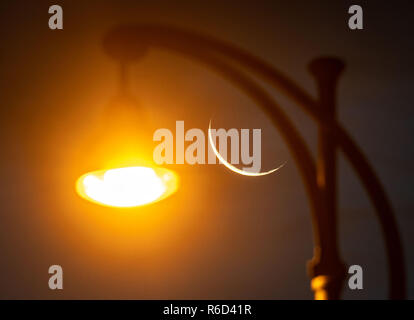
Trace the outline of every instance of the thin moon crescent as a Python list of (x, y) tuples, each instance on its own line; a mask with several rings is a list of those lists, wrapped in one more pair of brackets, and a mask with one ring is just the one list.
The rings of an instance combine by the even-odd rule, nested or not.
[(210, 121), (208, 130), (209, 142), (215, 154), (222, 164), (224, 164), (227, 168), (236, 173), (247, 176), (262, 176), (270, 174), (282, 168), (286, 163), (285, 161), (282, 165), (269, 171), (256, 173), (252, 172), (249, 172), (241, 170), (230, 163), (223, 158), (216, 148), (212, 138), (211, 131), (211, 119)]

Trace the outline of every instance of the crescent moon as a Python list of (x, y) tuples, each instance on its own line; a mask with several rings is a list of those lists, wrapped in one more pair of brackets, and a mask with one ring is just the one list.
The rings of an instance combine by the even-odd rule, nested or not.
[(282, 168), (286, 163), (285, 161), (282, 165), (269, 171), (261, 172), (257, 173), (244, 171), (236, 167), (224, 159), (218, 151), (214, 143), (211, 132), (211, 119), (210, 121), (208, 130), (209, 142), (216, 156), (220, 161), (223, 164), (229, 169), (234, 172), (242, 175), (249, 176), (264, 176), (272, 173)]

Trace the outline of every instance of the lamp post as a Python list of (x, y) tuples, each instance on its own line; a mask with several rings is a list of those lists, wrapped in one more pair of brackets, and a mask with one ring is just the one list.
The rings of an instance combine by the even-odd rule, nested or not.
[[(103, 42), (105, 52), (122, 65), (138, 60), (151, 46), (174, 51), (204, 64), (230, 81), (253, 99), (270, 118), (285, 140), (295, 160), (305, 185), (311, 208), (314, 239), (314, 256), (309, 265), (309, 273), (312, 279), (311, 284), (316, 299), (339, 299), (346, 273), (346, 268), (340, 257), (337, 241), (336, 196), (336, 152), (339, 147), (351, 163), (374, 205), (384, 236), (389, 268), (389, 296), (393, 299), (405, 299), (405, 270), (402, 245), (394, 215), (387, 197), (376, 175), (364, 155), (342, 127), (336, 122), (335, 101), (336, 84), (345, 63), (335, 58), (320, 58), (311, 62), (309, 68), (316, 81), (319, 95), (317, 101), (311, 97), (291, 80), (276, 69), (245, 51), (211, 37), (168, 26), (145, 24), (118, 26), (107, 33)], [(277, 103), (246, 71), (257, 76), (268, 83), (274, 88), (283, 92), (300, 106), (315, 120), (318, 126), (318, 154), (316, 164), (304, 140), (290, 120)]]
[(309, 70), (316, 80), (318, 92), (318, 102), (320, 113), (321, 121), (318, 126), (318, 155), (316, 164), (317, 184), (322, 200), (322, 208), (319, 214), (319, 227), (318, 232), (322, 234), (320, 247), (324, 249), (319, 254), (328, 256), (325, 258), (314, 259), (309, 265), (309, 273), (313, 279), (311, 285), (317, 299), (339, 299), (341, 289), (346, 273), (345, 267), (340, 259), (337, 247), (337, 236), (336, 175), (336, 145), (333, 133), (333, 126), (336, 121), (336, 107), (335, 94), (337, 82), (341, 73), (344, 68), (344, 63), (337, 59), (331, 58), (321, 58), (313, 60), (309, 66)]

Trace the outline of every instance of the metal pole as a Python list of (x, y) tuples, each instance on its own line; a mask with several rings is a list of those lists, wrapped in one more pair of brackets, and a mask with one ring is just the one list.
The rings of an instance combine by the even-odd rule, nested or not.
[(338, 59), (332, 58), (320, 58), (312, 61), (309, 66), (310, 71), (316, 80), (318, 93), (318, 101), (317, 105), (319, 109), (321, 118), (318, 128), (317, 182), (322, 202), (322, 206), (321, 211), (316, 214), (317, 224), (319, 228), (319, 247), (315, 252), (315, 256), (310, 267), (310, 273), (313, 278), (311, 285), (315, 293), (315, 299), (339, 299), (342, 286), (346, 273), (344, 265), (339, 257), (337, 239), (337, 221), (336, 216), (337, 212), (336, 185), (336, 140), (334, 134), (334, 127), (336, 120), (336, 103), (335, 98), (337, 82), (340, 75), (344, 68), (344, 63)]

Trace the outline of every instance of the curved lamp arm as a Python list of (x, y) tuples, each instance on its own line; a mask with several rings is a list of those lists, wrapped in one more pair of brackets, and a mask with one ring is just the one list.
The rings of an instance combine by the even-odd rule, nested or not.
[(330, 92), (324, 92), (324, 84), (335, 83), (341, 68), (341, 63), (333, 59), (315, 61), (311, 67), (318, 82), (321, 95), (319, 101), (315, 101), (292, 81), (273, 67), (240, 49), (210, 37), (167, 26), (139, 24), (115, 28), (107, 34), (104, 40), (104, 48), (109, 55), (122, 62), (133, 61), (144, 54), (147, 49), (152, 46), (172, 50), (199, 60), (224, 76), (254, 99), (270, 117), (285, 139), (293, 155), (305, 184), (312, 210), (315, 245), (315, 256), (312, 263), (311, 275), (316, 279), (324, 276), (322, 283), (315, 290), (321, 290), (326, 298), (339, 298), (342, 282), (345, 276), (345, 269), (338, 255), (335, 209), (335, 198), (329, 199), (317, 183), (316, 167), (309, 151), (300, 135), (286, 115), (268, 94), (264, 91), (251, 79), (231, 65), (238, 64), (254, 73), (284, 93), (297, 103), (318, 123), (319, 127), (327, 129), (331, 136), (332, 152), (336, 145), (340, 147), (360, 178), (376, 210), (383, 232), (388, 257), (390, 283), (389, 294), (391, 299), (401, 299), (405, 297), (405, 272), (402, 245), (397, 226), (391, 207), (384, 190), (364, 155), (342, 127), (335, 121), (328, 121), (325, 110), (322, 108), (324, 97), (334, 94), (334, 86)]

